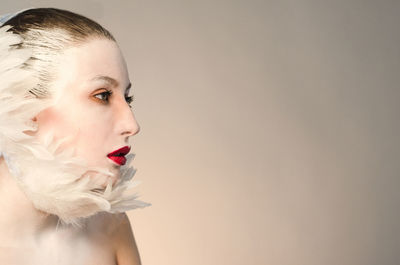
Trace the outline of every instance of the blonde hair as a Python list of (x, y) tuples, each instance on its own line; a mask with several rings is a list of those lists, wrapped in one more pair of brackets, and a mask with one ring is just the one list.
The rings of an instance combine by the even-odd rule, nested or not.
[(23, 49), (28, 48), (32, 53), (30, 58), (26, 62), (24, 67), (32, 71), (37, 78), (38, 82), (34, 87), (29, 89), (29, 93), (39, 98), (48, 98), (54, 91), (49, 91), (51, 82), (56, 78), (55, 70), (57, 66), (57, 58), (62, 54), (65, 49), (82, 44), (91, 39), (98, 38), (105, 38), (112, 41), (116, 41), (110, 32), (96, 22), (84, 16), (65, 10), (53, 8), (34, 8), (23, 11), (3, 24), (2, 27), (8, 25), (12, 27), (8, 31), (18, 35), (22, 38), (22, 42), (15, 45), (15, 49)]

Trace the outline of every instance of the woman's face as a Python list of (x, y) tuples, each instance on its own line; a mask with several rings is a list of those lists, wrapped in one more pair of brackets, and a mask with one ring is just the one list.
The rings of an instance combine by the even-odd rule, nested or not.
[(55, 105), (40, 112), (35, 118), (38, 125), (38, 130), (36, 134), (40, 139), (44, 137), (49, 133), (53, 134), (55, 139), (61, 139), (65, 137), (72, 137), (62, 147), (75, 147), (75, 155), (86, 160), (89, 166), (101, 167), (106, 168), (118, 176), (119, 168), (124, 162), (124, 158), (117, 155), (110, 155), (110, 153), (127, 146), (129, 137), (139, 132), (139, 127), (129, 105), (130, 97), (130, 82), (125, 61), (116, 43), (106, 39), (92, 39), (82, 45), (67, 49), (61, 58), (54, 86), (54, 91), (58, 91), (55, 97)]

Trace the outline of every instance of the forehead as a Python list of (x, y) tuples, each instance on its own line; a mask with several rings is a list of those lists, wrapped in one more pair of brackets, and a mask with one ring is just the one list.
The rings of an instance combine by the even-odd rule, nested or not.
[(81, 45), (69, 48), (59, 57), (59, 67), (56, 72), (55, 84), (58, 88), (68, 86), (78, 88), (85, 84), (103, 81), (95, 77), (103, 76), (107, 76), (116, 80), (121, 88), (125, 88), (129, 83), (129, 79), (128, 72), (125, 61), (117, 44), (113, 41), (105, 39), (93, 39)]

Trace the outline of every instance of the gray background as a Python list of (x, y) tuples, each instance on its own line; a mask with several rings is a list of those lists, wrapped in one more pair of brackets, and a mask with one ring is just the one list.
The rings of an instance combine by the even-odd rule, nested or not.
[(143, 130), (132, 141), (137, 171), (136, 178), (143, 182), (138, 188), (142, 199), (153, 203), (151, 208), (129, 212), (143, 264), (200, 265), (206, 264), (347, 265), (387, 265), (400, 263), (399, 173), (400, 169), (399, 127), (400, 1), (323, 0), (239, 1), (216, 0), (126, 1), (35, 1), (1, 2), (1, 12), (5, 13), (28, 7), (58, 7), (81, 13), (101, 23), (116, 36), (127, 59), (136, 98), (134, 111)]

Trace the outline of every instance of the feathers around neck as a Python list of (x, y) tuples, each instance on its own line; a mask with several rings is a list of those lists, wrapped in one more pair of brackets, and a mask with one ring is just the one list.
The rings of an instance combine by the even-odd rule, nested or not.
[(147, 206), (150, 204), (137, 200), (137, 194), (132, 193), (132, 188), (138, 183), (132, 180), (136, 170), (130, 164), (135, 155), (129, 155), (126, 166), (121, 167), (121, 176), (113, 186), (109, 180), (106, 189), (100, 185), (97, 179), (112, 174), (105, 169), (88, 167), (84, 160), (74, 157), (74, 149), (61, 150), (59, 146), (60, 142), (54, 140), (51, 134), (43, 141), (39, 141), (33, 136), (24, 132), (37, 130), (36, 125), (32, 119), (36, 114), (53, 104), (51, 97), (39, 98), (28, 92), (38, 85), (39, 79), (31, 69), (26, 66), (32, 55), (32, 50), (25, 48), (19, 48), (19, 44), (24, 41), (18, 35), (8, 32), (9, 26), (2, 26), (0, 30), (0, 89), (0, 152), (4, 156), (10, 171), (21, 188), (37, 209), (58, 216), (62, 222), (68, 224), (79, 225), (85, 218), (104, 211), (114, 213)]

